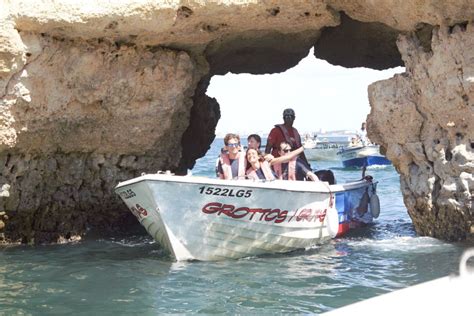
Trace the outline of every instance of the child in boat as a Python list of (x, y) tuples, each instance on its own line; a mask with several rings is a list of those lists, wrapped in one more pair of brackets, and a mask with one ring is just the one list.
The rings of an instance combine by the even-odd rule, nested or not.
[(290, 144), (286, 142), (281, 142), (279, 148), (280, 158), (291, 158), (287, 160), (289, 162), (277, 162), (273, 164), (273, 168), (279, 179), (288, 180), (297, 180), (302, 181), (307, 178), (312, 181), (320, 181), (318, 177), (309, 169), (307, 168), (305, 163), (297, 156), (293, 157), (289, 155), (292, 153)]
[(261, 137), (257, 134), (250, 134), (247, 139), (248, 143), (248, 147), (249, 149), (251, 148), (253, 149), (260, 150), (261, 142)]
[[(247, 137), (248, 144), (248, 149), (256, 149), (259, 153), (260, 154), (261, 153), (260, 149), (261, 145), (261, 137), (257, 134), (252, 134)], [(274, 156), (270, 154), (265, 154), (264, 157), (267, 162), (270, 162), (273, 158), (274, 160)]]

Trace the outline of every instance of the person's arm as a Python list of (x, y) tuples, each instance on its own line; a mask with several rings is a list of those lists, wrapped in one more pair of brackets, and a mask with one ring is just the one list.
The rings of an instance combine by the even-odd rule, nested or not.
[(219, 157), (216, 162), (216, 175), (217, 177), (222, 179), (224, 178), (224, 174), (222, 166), (220, 159)]
[(311, 169), (311, 166), (306, 157), (304, 151), (298, 156), (306, 163), (307, 167)]
[(307, 177), (313, 181), (317, 182), (320, 181), (318, 177), (313, 172), (309, 171), (306, 174)]
[(271, 151), (273, 147), (273, 143), (272, 145), (270, 138), (268, 141), (267, 139), (267, 143), (265, 149), (265, 154), (269, 154)]
[(284, 156), (281, 156), (273, 159), (269, 162), (271, 166), (272, 165), (278, 163), (284, 163), (289, 161), (296, 157), (304, 151), (304, 147), (303, 146), (293, 151)]
[(270, 132), (267, 138), (267, 143), (265, 149), (265, 153), (268, 154), (272, 152), (273, 147), (275, 144), (276, 132), (277, 134), (276, 129), (277, 128), (273, 128)]
[(266, 154), (264, 157), (265, 161), (268, 161), (266, 162), (270, 163), (270, 161), (274, 159), (274, 156), (270, 154)]

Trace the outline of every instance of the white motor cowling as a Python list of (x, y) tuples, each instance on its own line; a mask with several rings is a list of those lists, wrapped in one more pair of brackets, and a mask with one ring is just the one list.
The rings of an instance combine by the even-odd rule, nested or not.
[(373, 218), (378, 218), (378, 217), (380, 213), (380, 202), (378, 197), (376, 193), (373, 193), (370, 199), (370, 208)]
[(339, 220), (338, 211), (333, 207), (327, 209), (326, 216), (326, 225), (330, 236), (333, 238), (338, 234), (339, 226)]

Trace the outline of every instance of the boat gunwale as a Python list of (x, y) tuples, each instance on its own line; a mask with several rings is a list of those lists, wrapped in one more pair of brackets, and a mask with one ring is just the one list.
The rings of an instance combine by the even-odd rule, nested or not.
[[(275, 181), (284, 181), (289, 184), (297, 184), (294, 182), (303, 182), (301, 181), (275, 180), (267, 181), (241, 180), (227, 180), (208, 178), (205, 177), (168, 175), (158, 174), (145, 174), (145, 175), (121, 182), (120, 181), (114, 189), (115, 191), (126, 186), (144, 181), (150, 181), (182, 183), (208, 185), (218, 185), (238, 187), (246, 187), (296, 192), (311, 193), (331, 193), (344, 192), (349, 190), (356, 189), (372, 185), (377, 183), (377, 181), (371, 181), (364, 179), (339, 184), (329, 185), (321, 185), (317, 188), (300, 188), (280, 187), (267, 187), (263, 184), (270, 183), (275, 183)], [(307, 182), (318, 183), (318, 182), (307, 181)], [(192, 181), (191, 179), (199, 181)]]

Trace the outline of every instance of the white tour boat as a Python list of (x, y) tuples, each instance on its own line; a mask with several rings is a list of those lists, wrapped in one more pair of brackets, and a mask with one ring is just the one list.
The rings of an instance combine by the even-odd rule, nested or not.
[(340, 150), (349, 145), (350, 141), (350, 136), (343, 134), (322, 134), (324, 135), (311, 138), (305, 138), (303, 145), (305, 149), (305, 155), (308, 160), (338, 160), (338, 156), (337, 154)]
[(324, 141), (318, 141), (314, 147), (307, 149), (305, 149), (304, 153), (308, 160), (337, 160), (338, 156), (337, 153), (347, 145), (344, 143), (340, 143)]
[(276, 180), (272, 181), (234, 180), (225, 180), (191, 176), (177, 176), (168, 172), (159, 174), (147, 174), (118, 184), (115, 190), (151, 236), (177, 260), (200, 260), (204, 261), (246, 257), (267, 253), (281, 253), (309, 247), (344, 233), (350, 228), (371, 222), (379, 213), (378, 199), (375, 193), (376, 185), (369, 176), (359, 181), (343, 184), (329, 185), (325, 182), (295, 181)]

